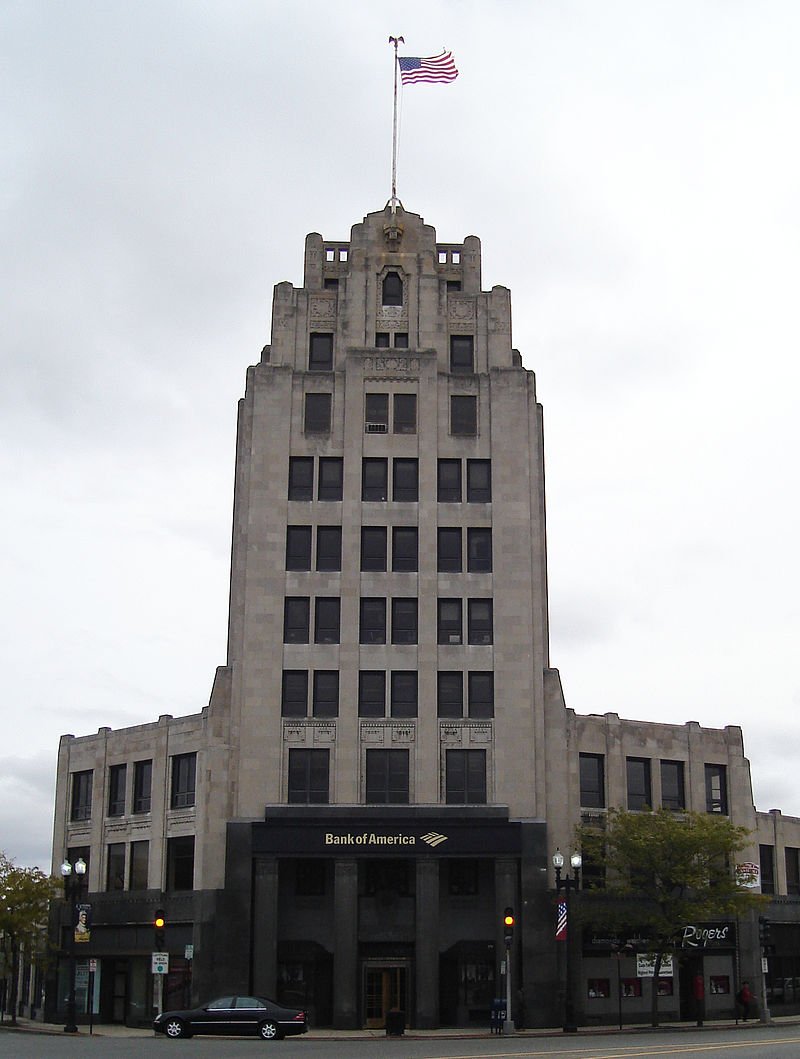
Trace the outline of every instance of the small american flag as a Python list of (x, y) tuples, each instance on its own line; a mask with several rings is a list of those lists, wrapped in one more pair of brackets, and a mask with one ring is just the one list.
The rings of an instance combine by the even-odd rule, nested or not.
[(557, 919), (555, 939), (559, 941), (567, 941), (567, 906), (566, 901), (562, 900), (558, 902), (557, 911)]
[(453, 81), (458, 75), (451, 52), (445, 50), (439, 55), (432, 57), (419, 57), (399, 56), (398, 61), (403, 85), (419, 82), (442, 83)]

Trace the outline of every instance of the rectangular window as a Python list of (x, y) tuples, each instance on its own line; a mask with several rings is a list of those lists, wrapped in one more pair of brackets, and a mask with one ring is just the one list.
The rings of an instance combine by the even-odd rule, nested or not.
[(309, 371), (331, 371), (333, 367), (333, 333), (311, 333), (309, 344)]
[(398, 718), (408, 718), (417, 716), (418, 708), (418, 677), (417, 670), (411, 671), (392, 671), (390, 680), (391, 692), (391, 716)]
[(286, 570), (292, 570), (307, 571), (311, 569), (312, 526), (304, 526), (288, 525), (286, 533)]
[(120, 843), (112, 843), (107, 846), (107, 857), (106, 890), (111, 891), (124, 890), (125, 870), (125, 842)]
[(467, 503), (488, 503), (492, 501), (491, 478), (491, 461), (486, 459), (467, 459)]
[(478, 432), (477, 407), (477, 397), (472, 395), (451, 395), (450, 402), (450, 433), (455, 436), (477, 436)]
[(686, 807), (684, 773), (684, 761), (661, 760), (661, 771), (662, 807), (675, 811), (683, 811)]
[(486, 786), (486, 752), (482, 750), (446, 750), (446, 804), (485, 804), (487, 799)]
[(89, 820), (91, 816), (91, 809), (93, 778), (93, 770), (86, 770), (73, 773), (72, 778), (71, 803), (70, 819), (74, 821)]
[(705, 764), (706, 806), (708, 812), (720, 813), (727, 815), (728, 809), (726, 766), (718, 764)]
[(364, 644), (386, 644), (386, 599), (382, 597), (362, 597), (360, 601), (360, 636), (359, 643)]
[(385, 717), (385, 671), (359, 671), (358, 707), (360, 717)]
[(143, 890), (148, 889), (149, 859), (149, 842), (144, 840), (130, 842), (129, 890)]
[(490, 572), (492, 568), (492, 532), (490, 528), (476, 528), (470, 527), (467, 531), (467, 571), (472, 572)]
[(338, 644), (340, 640), (340, 597), (317, 597), (315, 601), (314, 644)]
[(437, 571), (442, 572), (462, 572), (462, 528), (448, 528), (440, 527), (437, 532)]
[(403, 349), (409, 348), (409, 337), (408, 333), (402, 332), (394, 332), (394, 348)]
[(361, 527), (361, 571), (387, 571), (387, 527)]
[(396, 597), (391, 600), (391, 644), (416, 644), (418, 640), (418, 602), (416, 597)]
[(133, 813), (141, 813), (150, 812), (151, 806), (152, 760), (142, 760), (134, 763), (133, 804)]
[(462, 600), (457, 598), (440, 598), (438, 602), (437, 625), (437, 643), (442, 644), (460, 645), (463, 640), (462, 605)]
[(376, 348), (390, 348), (390, 334), (387, 332), (377, 332), (375, 336), (375, 344)]
[(366, 393), (365, 398), (365, 433), (387, 433), (389, 422), (389, 393)]
[(800, 849), (791, 847), (785, 847), (785, 863), (787, 887), (787, 896), (800, 896)]
[(328, 393), (321, 393), (314, 392), (305, 394), (304, 434), (330, 434), (331, 428), (332, 395)]
[(325, 749), (289, 749), (288, 783), (288, 804), (327, 804), (329, 800), (329, 751)]
[(469, 374), (474, 373), (474, 337), (470, 335), (450, 335), (450, 373)]
[(318, 670), (314, 672), (313, 685), (313, 716), (324, 718), (338, 716), (339, 708), (339, 674), (337, 670)]
[(392, 497), (395, 502), (417, 502), (419, 490), (418, 483), (418, 462), (416, 458), (400, 459), (393, 459), (393, 492)]
[(171, 796), (170, 807), (174, 809), (191, 807), (195, 805), (196, 789), (196, 752), (172, 756)]
[(460, 503), (462, 499), (461, 459), (439, 459), (437, 467), (437, 498), (439, 502), (454, 503)]
[(306, 596), (302, 597), (289, 596), (285, 598), (284, 613), (284, 643), (301, 644), (309, 642), (310, 613), (310, 598)]
[(409, 804), (409, 756), (407, 750), (394, 750), (372, 749), (366, 751), (366, 804)]
[(290, 457), (289, 465), (288, 500), (310, 501), (313, 497), (313, 457)]
[(579, 754), (580, 806), (586, 808), (605, 808), (604, 754)]
[(120, 764), (109, 767), (108, 816), (121, 816), (125, 814), (126, 794), (126, 784), (127, 768), (125, 764)]
[(650, 760), (641, 758), (626, 758), (627, 782), (627, 809), (632, 810), (639, 810), (648, 809), (652, 807)]
[(392, 527), (392, 572), (418, 571), (418, 527), (406, 527)]
[(468, 604), (468, 642), (472, 645), (488, 645), (493, 643), (493, 601), (489, 599), (469, 599)]
[(388, 462), (386, 458), (365, 458), (362, 463), (362, 501), (382, 502), (388, 500)]
[(417, 399), (416, 394), (402, 393), (394, 393), (393, 398), (393, 434), (415, 434), (417, 430)]
[(185, 891), (194, 889), (194, 851), (195, 841), (194, 836), (182, 836), (167, 839), (167, 854), (166, 891)]
[(339, 457), (320, 457), (318, 475), (318, 500), (327, 502), (334, 501), (341, 501), (343, 494), (343, 459)]
[(320, 571), (341, 571), (342, 544), (342, 526), (318, 526), (317, 534), (316, 569)]
[(762, 894), (774, 895), (776, 891), (775, 884), (775, 859), (774, 857), (775, 849), (773, 845), (759, 845), (761, 889)]
[(471, 718), (480, 719), (490, 718), (494, 716), (494, 674), (490, 671), (474, 671), (468, 673), (468, 713)]
[(306, 717), (308, 710), (308, 673), (304, 670), (284, 670), (282, 676), (282, 695), (281, 712), (283, 717)]
[(459, 718), (463, 716), (463, 675), (461, 671), (439, 671), (437, 677), (437, 713), (440, 718)]

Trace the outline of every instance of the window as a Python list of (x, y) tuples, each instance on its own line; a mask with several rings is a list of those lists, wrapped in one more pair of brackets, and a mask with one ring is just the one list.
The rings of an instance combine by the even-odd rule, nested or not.
[(326, 889), (326, 862), (321, 859), (296, 859), (295, 864), (295, 895), (308, 897), (315, 896), (324, 896)]
[(492, 498), (491, 483), (491, 461), (484, 459), (467, 459), (467, 503), (490, 503)]
[(450, 372), (461, 374), (472, 374), (474, 370), (474, 337), (470, 335), (451, 335), (450, 340)]
[(142, 760), (134, 763), (133, 804), (133, 813), (140, 813), (149, 812), (151, 808), (152, 760)]
[(339, 286), (339, 279), (335, 277), (326, 277), (323, 282), (323, 290), (338, 290)]
[(442, 572), (462, 572), (462, 530), (458, 528), (440, 528), (437, 532), (437, 571)]
[(579, 754), (580, 789), (580, 806), (587, 808), (605, 808), (604, 760), (604, 754)]
[(387, 332), (377, 332), (375, 338), (375, 344), (376, 348), (390, 348), (390, 334)]
[(167, 839), (167, 858), (166, 889), (178, 891), (192, 890), (194, 886), (194, 849), (195, 841), (194, 836), (182, 836)]
[(726, 766), (717, 764), (705, 764), (706, 805), (707, 811), (724, 814), (728, 814)]
[(342, 538), (342, 528), (338, 526), (318, 526), (317, 532), (316, 570), (321, 571), (341, 571)]
[(92, 769), (73, 773), (72, 778), (71, 805), (70, 819), (74, 821), (89, 820), (91, 816), (91, 809), (93, 778)]
[(329, 800), (329, 751), (325, 749), (289, 749), (288, 783), (288, 804), (327, 804)]
[(398, 718), (408, 718), (417, 716), (418, 708), (418, 677), (417, 670), (411, 671), (392, 671), (390, 680), (391, 692), (391, 716)]
[(414, 571), (418, 570), (418, 532), (417, 527), (392, 527), (392, 572)]
[(393, 500), (397, 502), (418, 502), (418, 459), (393, 459)]
[(331, 408), (332, 402), (330, 393), (306, 393), (305, 398), (305, 407), (304, 430), (305, 434), (329, 434), (331, 430)]
[(365, 458), (362, 463), (362, 501), (386, 501), (388, 497), (388, 461), (384, 458)]
[(129, 880), (129, 890), (143, 890), (148, 888), (149, 860), (149, 842), (145, 840), (131, 842), (130, 847)]
[(309, 344), (309, 371), (331, 371), (333, 367), (333, 333), (311, 333)]
[(482, 750), (447, 750), (446, 755), (446, 804), (486, 804), (486, 752)]
[(462, 291), (462, 284), (460, 280), (446, 280), (446, 289), (448, 293), (453, 293)]
[(459, 671), (440, 671), (437, 676), (437, 713), (440, 718), (459, 718), (463, 716), (463, 674)]
[(288, 499), (304, 501), (313, 500), (313, 457), (290, 457), (289, 464)]
[(382, 283), (382, 306), (402, 306), (403, 302), (403, 284), (401, 278), (397, 272), (388, 272), (385, 276)]
[(775, 874), (774, 845), (759, 845), (761, 889), (762, 894), (767, 894), (774, 895), (776, 891), (775, 886)]
[(400, 332), (394, 332), (394, 348), (409, 348), (409, 338), (408, 333)]
[(284, 615), (284, 643), (300, 644), (309, 642), (310, 606), (310, 598), (306, 596), (302, 597), (289, 596), (285, 598)]
[(387, 527), (361, 527), (361, 571), (387, 571)]
[(652, 804), (651, 789), (650, 760), (638, 758), (626, 758), (627, 778), (627, 809), (632, 810), (641, 810), (650, 808)]
[(323, 501), (341, 501), (343, 493), (343, 459), (339, 457), (321, 457), (319, 461), (318, 500)]
[(281, 711), (283, 717), (303, 717), (307, 716), (308, 692), (308, 673), (304, 670), (284, 670), (282, 677), (282, 688)]
[(439, 459), (437, 470), (437, 498), (439, 502), (462, 502), (461, 462), (459, 459)]
[(366, 804), (409, 804), (409, 756), (407, 750), (393, 750), (374, 749), (366, 751)]
[(438, 600), (437, 627), (437, 643), (442, 644), (462, 644), (462, 599), (443, 598)]
[(601, 999), (610, 997), (610, 980), (606, 978), (591, 978), (587, 980), (587, 995), (589, 999)]
[(381, 671), (359, 671), (358, 707), (360, 717), (385, 717), (385, 673)]
[(389, 395), (385, 393), (367, 393), (365, 397), (365, 433), (387, 433), (389, 421)]
[(488, 572), (492, 570), (492, 532), (490, 528), (467, 528), (467, 571), (472, 572)]
[(125, 763), (109, 767), (108, 816), (121, 816), (125, 814), (126, 794), (126, 779), (127, 769)]
[(416, 394), (397, 393), (393, 394), (393, 434), (416, 434), (417, 425), (417, 401)]
[(174, 809), (191, 807), (195, 805), (196, 788), (196, 753), (188, 753), (172, 756), (172, 763), (171, 808)]
[(416, 644), (418, 640), (418, 602), (416, 597), (398, 597), (391, 600), (391, 644)]
[(472, 645), (487, 645), (493, 643), (493, 603), (491, 599), (469, 599), (468, 604), (468, 642)]
[(315, 604), (314, 639), (315, 644), (338, 644), (340, 640), (340, 597), (316, 597)]
[(107, 858), (106, 891), (124, 890), (125, 870), (125, 842), (121, 843), (112, 843), (107, 846)]
[(313, 717), (338, 717), (339, 707), (339, 673), (335, 670), (319, 670), (314, 672), (313, 685)]
[(479, 893), (479, 862), (475, 859), (458, 859), (446, 862), (448, 874), (448, 893), (453, 896), (473, 896)]
[(482, 719), (494, 717), (494, 674), (490, 671), (475, 671), (468, 674), (468, 713), (471, 718)]
[(294, 570), (307, 571), (311, 569), (311, 553), (312, 531), (311, 526), (304, 526), (288, 525), (286, 536), (286, 570)]
[(477, 397), (470, 395), (452, 395), (450, 399), (450, 426), (451, 434), (455, 436), (476, 436), (478, 432), (477, 423)]
[(661, 801), (662, 807), (675, 811), (681, 811), (686, 809), (684, 775), (684, 763), (680, 761), (661, 760)]
[(791, 847), (785, 847), (785, 863), (787, 887), (787, 896), (800, 896), (800, 849)]
[(360, 601), (360, 644), (386, 644), (386, 599), (381, 597), (362, 597)]

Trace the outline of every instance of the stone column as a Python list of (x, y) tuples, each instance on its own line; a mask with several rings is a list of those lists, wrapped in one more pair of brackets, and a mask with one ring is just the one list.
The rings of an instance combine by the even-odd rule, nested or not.
[(439, 861), (432, 858), (419, 858), (416, 863), (416, 935), (415, 962), (416, 1002), (415, 1027), (422, 1029), (438, 1028), (439, 1023), (439, 936), (438, 931), (439, 909)]
[(278, 873), (278, 862), (274, 856), (256, 859), (253, 902), (253, 989), (256, 994), (274, 997), (276, 992), (277, 964)]
[(335, 863), (335, 887), (334, 896), (335, 936), (333, 974), (334, 982), (333, 1011), (333, 1024), (336, 1029), (358, 1029), (358, 865), (355, 860), (337, 859)]

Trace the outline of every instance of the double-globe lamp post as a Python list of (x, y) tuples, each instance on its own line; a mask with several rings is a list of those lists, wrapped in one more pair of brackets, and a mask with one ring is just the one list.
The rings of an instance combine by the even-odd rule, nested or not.
[(78, 1033), (76, 1021), (76, 968), (75, 945), (75, 929), (78, 913), (78, 905), (82, 891), (84, 878), (87, 868), (86, 862), (80, 856), (74, 864), (65, 859), (60, 868), (64, 884), (65, 898), (69, 912), (69, 988), (67, 1012), (67, 1023), (64, 1027), (64, 1033)]
[(577, 1033), (577, 1028), (575, 1012), (571, 953), (572, 948), (570, 906), (570, 892), (579, 888), (582, 859), (580, 852), (573, 853), (570, 858), (570, 864), (573, 870), (572, 877), (568, 874), (562, 877), (562, 871), (565, 861), (564, 856), (558, 848), (551, 859), (555, 870), (557, 892), (565, 890), (566, 920), (565, 952), (565, 995), (563, 1032), (568, 1033)]

